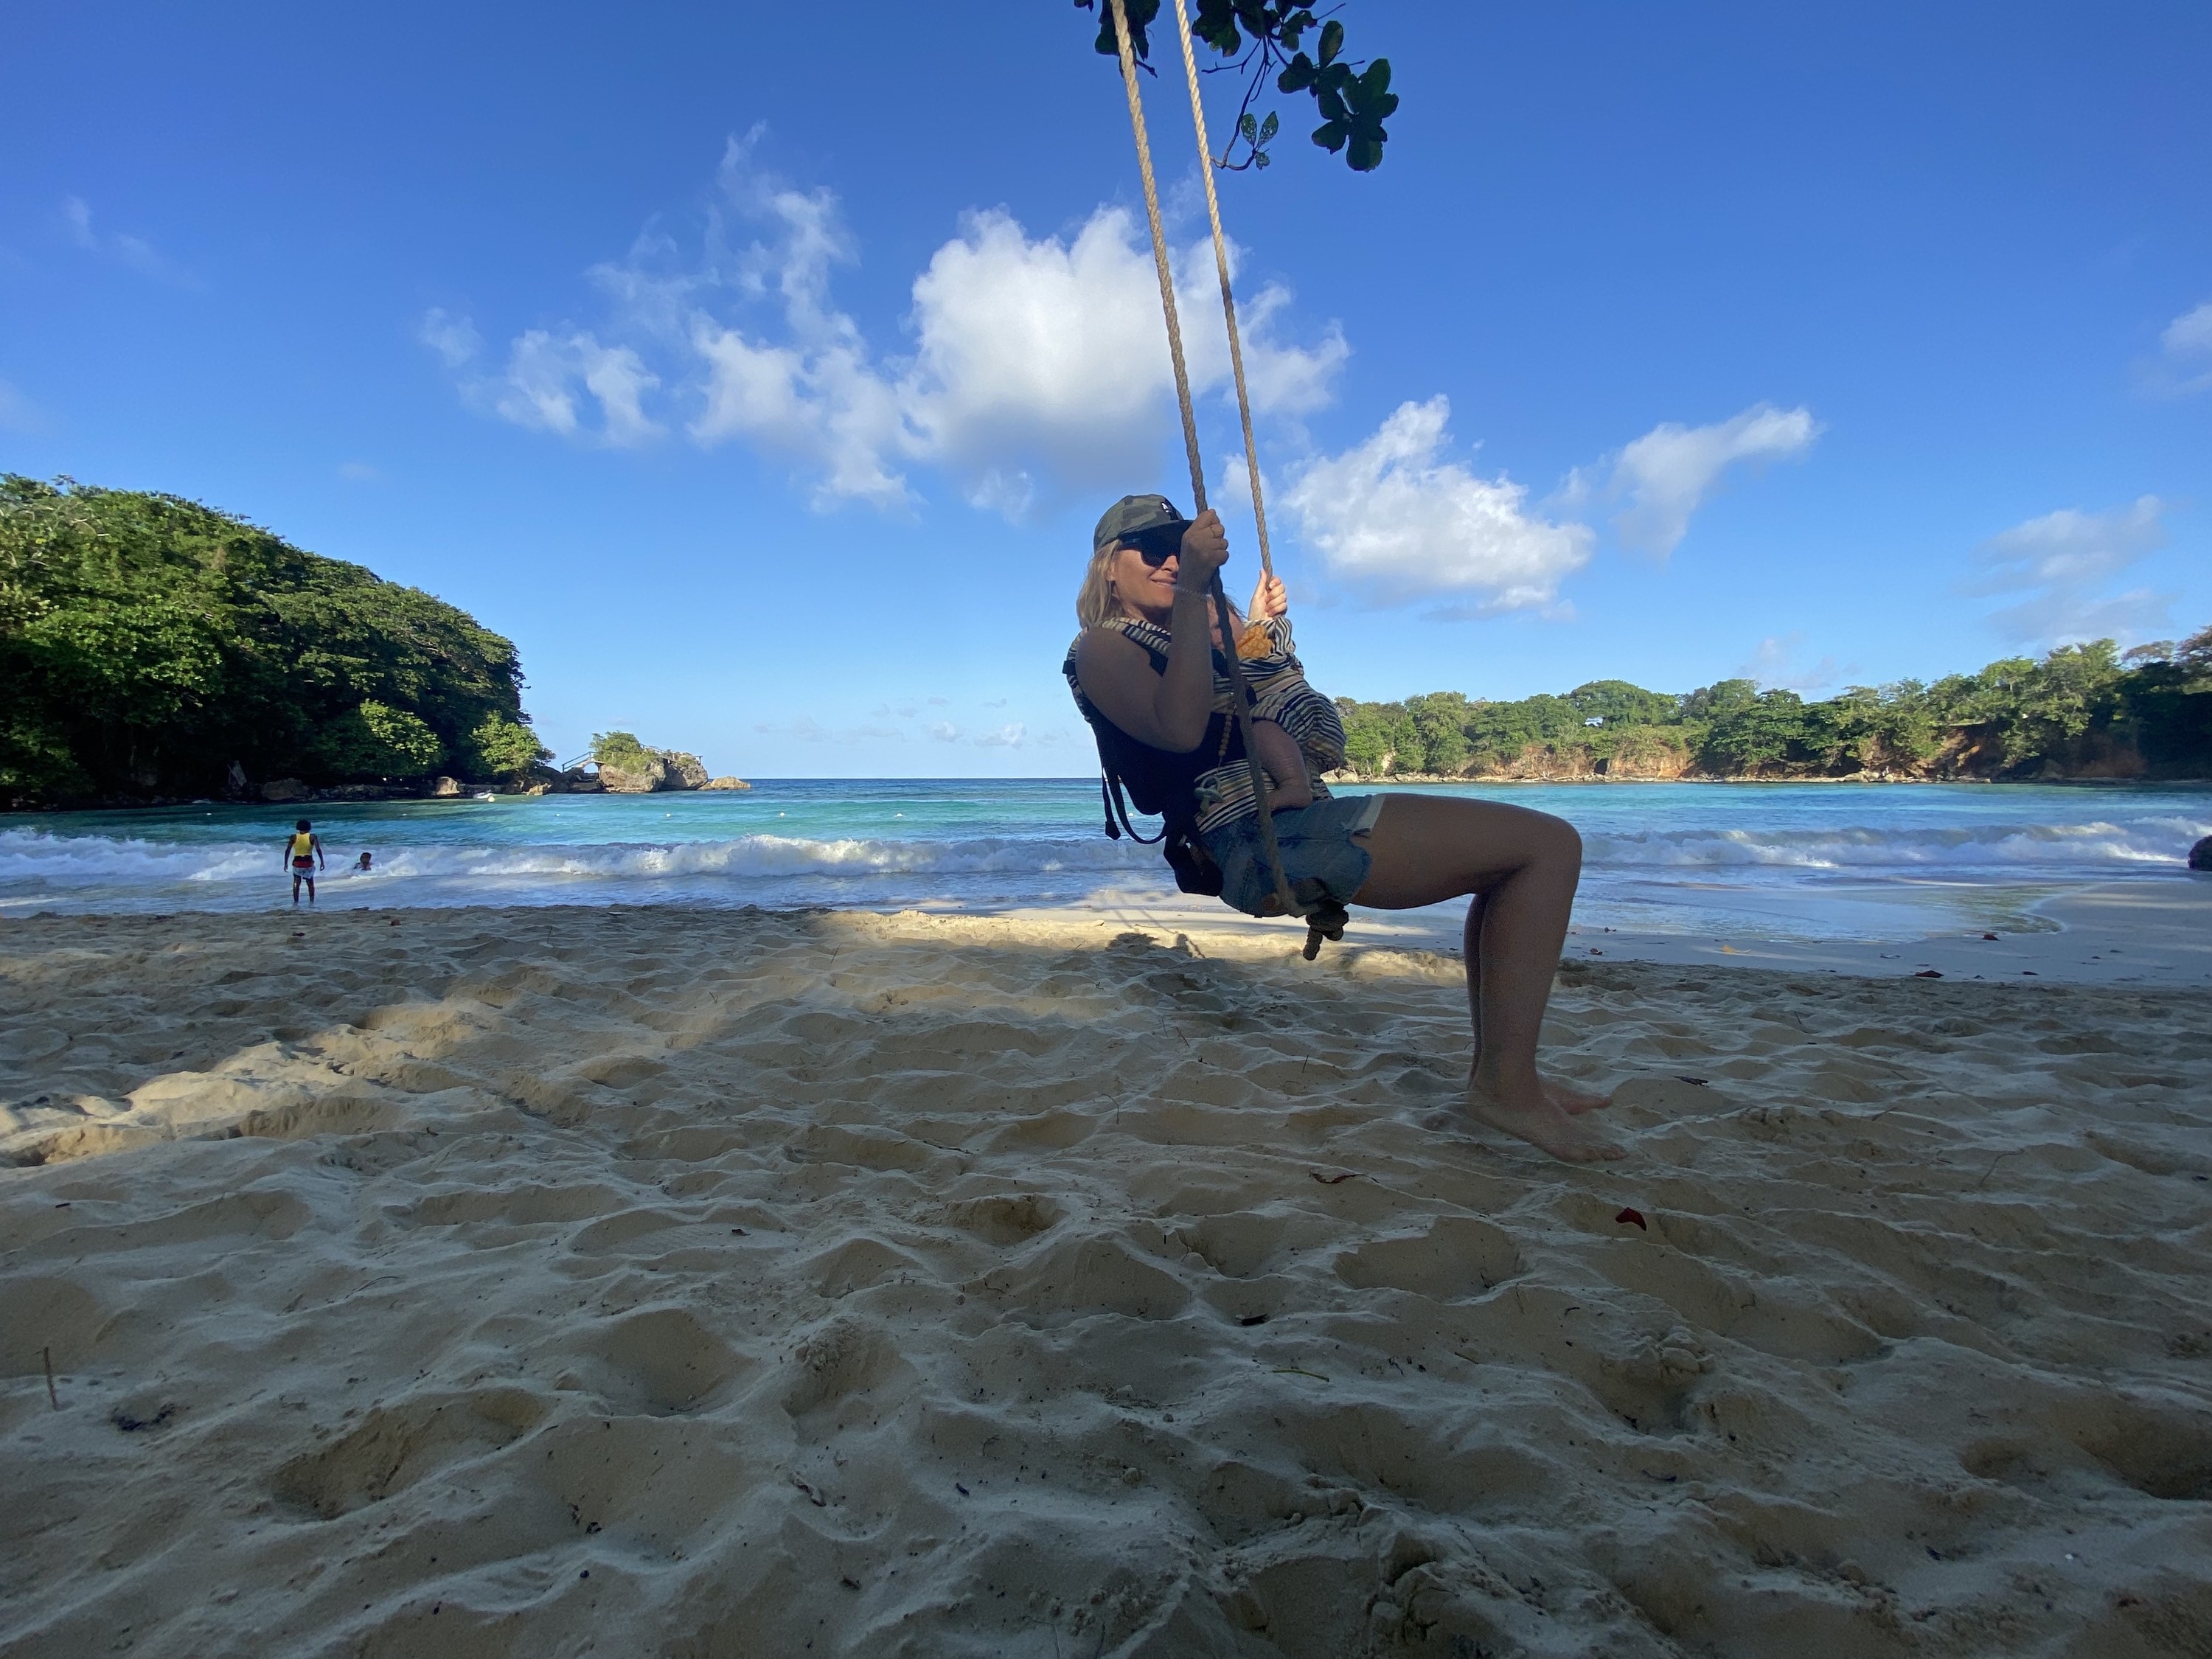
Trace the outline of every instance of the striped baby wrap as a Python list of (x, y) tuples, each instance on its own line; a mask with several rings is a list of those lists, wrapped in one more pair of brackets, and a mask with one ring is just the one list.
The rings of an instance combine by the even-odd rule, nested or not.
[[(1263, 655), (1244, 658), (1243, 667), (1255, 695), (1254, 718), (1275, 721), (1293, 738), (1304, 756), (1315, 799), (1327, 798), (1329, 793), (1319, 775), (1343, 765), (1346, 738), (1337, 708), (1306, 681), (1286, 617), (1262, 623), (1270, 647)], [(1241, 756), (1200, 772), (1194, 782), (1197, 830), (1202, 835), (1255, 813), (1249, 766)], [(1168, 629), (1139, 618), (1124, 617), (1109, 619), (1099, 626), (1122, 634), (1151, 654), (1157, 669), (1164, 664), (1171, 641)], [(1233, 710), (1237, 691), (1224, 660), (1218, 650), (1213, 654), (1213, 712), (1224, 714)], [(1075, 647), (1072, 644), (1062, 667), (1071, 691), (1087, 722), (1104, 719), (1084, 695), (1076, 672)], [(1225, 756), (1231, 724), (1222, 722), (1221, 750)]]

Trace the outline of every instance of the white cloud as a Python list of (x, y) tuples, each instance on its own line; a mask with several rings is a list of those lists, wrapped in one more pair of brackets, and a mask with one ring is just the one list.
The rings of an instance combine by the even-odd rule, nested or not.
[[(527, 330), (513, 341), (504, 368), (489, 374), (471, 368), (482, 352), (482, 338), (471, 319), (434, 307), (418, 324), (417, 337), (454, 371), (465, 400), (521, 426), (621, 447), (648, 443), (665, 430), (644, 412), (643, 398), (661, 383), (628, 346), (605, 346), (590, 332), (566, 327), (559, 333), (540, 329)], [(598, 404), (597, 422), (587, 422), (586, 397)]]
[(123, 233), (102, 234), (95, 229), (91, 209), (81, 198), (64, 198), (62, 214), (73, 244), (88, 252), (111, 256), (142, 275), (185, 288), (198, 288), (201, 284), (187, 272), (165, 258), (146, 239)]
[(1981, 574), (1963, 588), (1969, 596), (2024, 595), (1986, 618), (2001, 636), (2021, 644), (2061, 644), (2109, 636), (2123, 640), (2147, 637), (2164, 624), (2171, 599), (2142, 587), (2116, 594), (2100, 592), (2121, 573), (2166, 544), (2165, 502), (2146, 495), (2127, 507), (2095, 514), (2065, 508), (2027, 520), (1993, 538), (1976, 552)]
[(439, 307), (427, 312), (417, 328), (418, 339), (440, 355), (449, 368), (458, 368), (473, 361), (482, 350), (482, 337), (468, 317), (453, 314)]
[[(660, 433), (647, 396), (663, 386), (686, 435), (703, 447), (734, 441), (793, 462), (810, 477), (817, 506), (858, 500), (889, 510), (911, 501), (906, 469), (921, 464), (946, 472), (971, 501), (1018, 517), (1072, 490), (1102, 488), (1152, 471), (1172, 422), (1172, 387), (1152, 262), (1129, 214), (1102, 207), (1069, 239), (1030, 235), (1003, 209), (969, 214), (913, 281), (910, 355), (879, 357), (831, 292), (832, 272), (857, 257), (836, 194), (785, 185), (756, 162), (757, 131), (727, 144), (696, 258), (658, 230), (641, 235), (626, 257), (588, 273), (612, 313), (598, 331), (532, 330), (516, 338), (502, 385), (472, 399), (522, 425), (574, 435), (586, 426), (575, 390), (588, 350), (630, 353), (618, 376), (629, 400), (618, 406), (601, 392), (609, 441), (639, 442)], [(1248, 381), (1257, 410), (1291, 416), (1324, 404), (1349, 349), (1334, 325), (1304, 345), (1282, 337), (1288, 292), (1272, 284), (1245, 298), (1242, 312)], [(1231, 377), (1208, 244), (1199, 242), (1178, 256), (1178, 289), (1193, 388), (1202, 396), (1227, 392)], [(457, 372), (475, 360), (482, 346), (468, 320), (436, 310), (424, 319), (421, 337)]]
[(1784, 635), (1768, 636), (1761, 641), (1750, 659), (1736, 667), (1735, 674), (1755, 680), (1762, 688), (1788, 690), (1801, 692), (1824, 690), (1835, 685), (1853, 669), (1838, 664), (1834, 657), (1826, 654), (1808, 665), (1804, 659), (1806, 635), (1800, 630)]
[[(913, 286), (918, 350), (899, 387), (922, 453), (960, 478), (973, 501), (1018, 515), (1041, 494), (1106, 487), (1155, 466), (1173, 389), (1155, 269), (1130, 215), (1120, 208), (1099, 208), (1071, 240), (1030, 237), (1002, 210), (967, 216), (959, 237), (942, 246)], [(1273, 285), (1247, 299), (1242, 319), (1249, 389), (1259, 413), (1302, 414), (1324, 403), (1349, 349), (1333, 326), (1311, 347), (1285, 343), (1273, 332), (1289, 295)], [(1231, 387), (1225, 332), (1219, 321), (1209, 245), (1195, 243), (1176, 260), (1178, 306), (1194, 393), (1202, 396)]]
[(1017, 748), (1023, 747), (1027, 734), (1025, 723), (1013, 722), (990, 732), (979, 734), (974, 740), (977, 746)]
[[(872, 361), (858, 325), (832, 302), (830, 279), (833, 265), (853, 263), (857, 255), (833, 192), (789, 188), (754, 166), (752, 150), (758, 131), (727, 144), (718, 176), (721, 198), (710, 217), (704, 263), (698, 269), (658, 278), (646, 274), (635, 252), (628, 269), (601, 268), (600, 285), (624, 298), (631, 323), (666, 339), (678, 316), (692, 360), (682, 368), (701, 410), (686, 430), (702, 447), (740, 438), (769, 453), (790, 456), (817, 474), (817, 505), (852, 498), (893, 508), (910, 499), (896, 458), (909, 447), (896, 393)], [(761, 329), (750, 333), (714, 316), (704, 303), (718, 288), (744, 301), (772, 301), (781, 310), (782, 340)], [(771, 232), (734, 254), (727, 249), (727, 216), (732, 213)], [(650, 256), (664, 264), (676, 250), (665, 237), (650, 246)]]
[(2161, 334), (2161, 343), (2168, 352), (2179, 356), (2199, 354), (2212, 355), (2212, 301), (2208, 301), (2174, 319)]
[(1798, 456), (1808, 449), (1821, 428), (1806, 408), (1782, 410), (1761, 403), (1723, 422), (1694, 428), (1666, 422), (1625, 447), (1613, 462), (1609, 492), (1626, 498), (1626, 506), (1613, 521), (1624, 545), (1663, 557), (1671, 553), (1686, 534), (1691, 515), (1717, 486), (1726, 469), (1741, 462)]
[(9, 382), (0, 379), (0, 429), (26, 435), (35, 434), (46, 429), (46, 422), (45, 413), (33, 401)]
[(896, 727), (867, 725), (834, 728), (827, 727), (813, 716), (801, 716), (788, 722), (756, 722), (755, 732), (776, 736), (787, 736), (804, 742), (850, 744), (876, 740), (903, 740), (907, 734)]
[(612, 447), (632, 447), (661, 435), (664, 428), (644, 415), (641, 399), (660, 383), (630, 347), (602, 345), (591, 332), (571, 330), (559, 336), (532, 329), (514, 340), (503, 378), (485, 389), (498, 413), (518, 424), (574, 436), (580, 430), (577, 387), (592, 395), (599, 404), (599, 438)]
[(2183, 377), (2169, 389), (2179, 395), (2212, 388), (2212, 300), (2209, 300), (2173, 319), (2161, 333), (2160, 343), (2166, 358), (2165, 368)]
[(1297, 471), (1282, 499), (1304, 540), (1320, 551), (1332, 573), (1384, 602), (1441, 595), (1480, 595), (1479, 610), (1490, 612), (1554, 605), (1559, 582), (1589, 560), (1593, 537), (1586, 526), (1551, 523), (1528, 514), (1525, 489), (1504, 478), (1483, 480), (1456, 462), (1440, 459), (1449, 403), (1441, 394), (1422, 404), (1404, 403), (1367, 440), (1337, 456), (1317, 459)]
[(939, 741), (950, 743), (957, 741), (962, 734), (961, 728), (952, 723), (941, 721), (930, 724), (926, 729), (930, 737)]

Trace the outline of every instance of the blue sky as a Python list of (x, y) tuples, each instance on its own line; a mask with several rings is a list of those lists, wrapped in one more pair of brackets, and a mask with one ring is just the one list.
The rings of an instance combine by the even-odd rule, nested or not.
[[(1064, 0), (1024, 0), (926, 15), (884, 3), (832, 25), (823, 7), (127, 5), (36, 1), (11, 9), (0, 145), (0, 467), (196, 496), (459, 604), (520, 643), (539, 726), (564, 759), (615, 725), (750, 775), (1080, 774), (1092, 761), (1056, 673), (1092, 518), (1125, 489), (1187, 495), (1119, 83)], [(1286, 100), (1274, 168), (1221, 181), (1259, 390), (1261, 466), (1310, 678), (1332, 694), (1519, 696), (1613, 675), (1677, 690), (1738, 672), (1808, 690), (1941, 672), (2086, 634), (2165, 638), (2212, 623), (2212, 12), (2200, 5), (1854, 4), (1826, 7), (1352, 4), (1352, 55), (1389, 54), (1403, 100), (1382, 169), (1358, 178), (1303, 140), (1311, 117)], [(1241, 489), (1186, 107), (1169, 79), (1150, 90), (1201, 384), (1210, 481), (1226, 510)], [(1254, 570), (1242, 511), (1232, 575)]]

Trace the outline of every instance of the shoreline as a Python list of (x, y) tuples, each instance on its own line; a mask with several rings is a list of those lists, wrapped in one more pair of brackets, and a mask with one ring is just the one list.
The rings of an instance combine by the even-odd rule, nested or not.
[[(1728, 937), (1572, 925), (1562, 956), (1562, 969), (1574, 972), (1598, 962), (1820, 973), (1874, 980), (1903, 977), (2170, 988), (2212, 982), (2212, 873), (2180, 872), (2178, 879), (2148, 878), (2081, 884), (2032, 903), (2028, 914), (2050, 926), (2033, 931), (1959, 931), (1892, 939), (1839, 938), (1778, 932)], [(375, 905), (333, 902), (321, 909), (274, 900), (264, 908), (112, 911), (0, 911), (0, 950), (17, 929), (153, 926), (187, 937), (196, 924), (283, 925), (289, 933), (368, 916), (397, 926), (410, 919), (640, 915), (714, 928), (728, 918), (830, 915), (1004, 922), (1032, 928), (1106, 925), (1150, 930), (1236, 951), (1302, 945), (1302, 921), (1243, 916), (1212, 899), (1164, 890), (1103, 888), (1082, 899), (1055, 904), (721, 905), (681, 901), (596, 903)], [(1419, 910), (1390, 912), (1355, 908), (1344, 941), (1324, 945), (1322, 953), (1407, 950), (1456, 959), (1462, 951), (1462, 901)]]
[[(1340, 771), (1323, 775), (1328, 784), (1363, 789), (1443, 786), (1607, 787), (1666, 786), (1793, 786), (2046, 787), (2119, 790), (2212, 789), (2212, 777), (2066, 777), (2015, 779), (1975, 777), (1888, 777), (1868, 775), (1789, 776), (1688, 775), (1666, 778), (1580, 775), (1562, 776), (1403, 775), (1364, 775)], [(489, 790), (501, 803), (605, 795), (617, 799), (724, 796), (734, 791), (696, 788), (636, 792), (560, 789), (508, 791), (485, 785), (467, 785), (460, 793), (342, 793), (281, 801), (184, 798), (18, 805), (0, 811), (0, 828), (10, 819), (32, 819), (56, 814), (169, 811), (189, 807), (217, 807), (280, 811), (312, 807), (393, 804), (471, 804), (477, 791)], [(1095, 775), (1045, 777), (754, 778), (746, 782), (747, 790), (783, 783), (1052, 783), (1094, 785)]]

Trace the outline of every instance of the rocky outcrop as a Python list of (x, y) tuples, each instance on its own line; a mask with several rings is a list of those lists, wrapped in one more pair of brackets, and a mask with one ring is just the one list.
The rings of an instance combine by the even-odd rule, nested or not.
[(2188, 866), (2191, 871), (2212, 872), (2212, 836), (2207, 836), (2196, 842), (2188, 854)]
[(643, 764), (634, 768), (619, 767), (602, 762), (598, 767), (598, 778), (603, 789), (610, 793), (653, 793), (683, 786), (672, 781), (673, 775), (666, 757), (656, 752), (648, 755)]
[(299, 780), (287, 778), (270, 781), (262, 786), (261, 794), (264, 800), (273, 803), (296, 803), (312, 799), (313, 792), (307, 784)]
[(441, 799), (459, 799), (470, 792), (460, 781), (450, 776), (441, 775), (435, 779), (430, 791), (432, 797)]
[(559, 788), (572, 793), (605, 792), (631, 793), (750, 788), (750, 785), (737, 777), (712, 777), (698, 756), (684, 751), (648, 749), (641, 763), (626, 766), (600, 762), (592, 772), (577, 766), (560, 775)]

